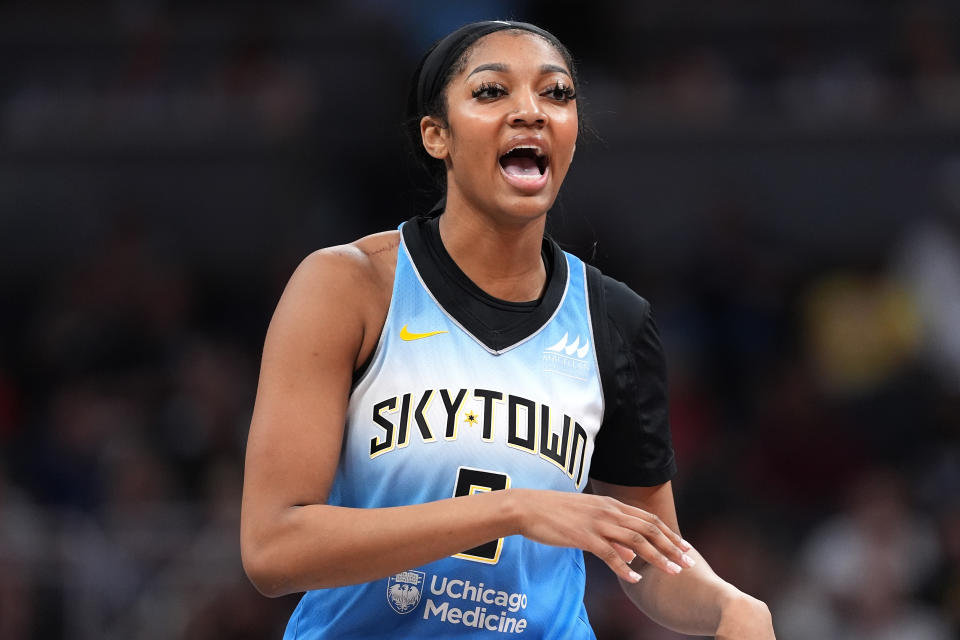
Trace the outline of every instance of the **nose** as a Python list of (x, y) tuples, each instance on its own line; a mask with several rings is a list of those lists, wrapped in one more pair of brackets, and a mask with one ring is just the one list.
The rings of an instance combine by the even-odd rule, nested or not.
[(533, 90), (514, 93), (515, 100), (513, 108), (508, 117), (509, 123), (513, 126), (532, 126), (541, 127), (546, 125), (549, 119), (545, 111), (543, 111), (538, 100), (538, 96)]

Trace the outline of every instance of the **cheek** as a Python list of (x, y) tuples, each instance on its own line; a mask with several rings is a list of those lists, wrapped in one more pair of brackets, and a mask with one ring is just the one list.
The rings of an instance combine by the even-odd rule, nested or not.
[(462, 114), (450, 123), (450, 137), (449, 148), (453, 156), (461, 158), (461, 162), (468, 162), (472, 163), (483, 159), (492, 151), (491, 141), (495, 139), (498, 123), (478, 115)]
[(554, 119), (553, 124), (557, 142), (559, 146), (567, 150), (566, 155), (568, 164), (572, 160), (578, 136), (579, 123), (575, 113), (571, 115), (566, 114), (561, 118)]
[(555, 126), (563, 131), (564, 135), (567, 135), (575, 139), (578, 133), (579, 125), (578, 111), (574, 109), (565, 112), (555, 120)]

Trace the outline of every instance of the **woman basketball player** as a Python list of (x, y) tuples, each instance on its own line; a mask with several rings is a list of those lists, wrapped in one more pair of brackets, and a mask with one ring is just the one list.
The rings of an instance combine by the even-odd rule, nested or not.
[(721, 580), (679, 534), (670, 481), (675, 469), (667, 421), (663, 359), (647, 302), (545, 239), (545, 220), (573, 158), (578, 131), (575, 70), (570, 54), (554, 36), (530, 24), (497, 21), (468, 24), (440, 41), (426, 55), (413, 82), (410, 103), (418, 146), (446, 180), (443, 212), (409, 221), (399, 229), (316, 252), (296, 269), (279, 303), (267, 334), (247, 451), (241, 530), (244, 569), (260, 591), (269, 596), (307, 591), (287, 625), (286, 638), (468, 637), (594, 638), (583, 603), (583, 549), (597, 555), (616, 573), (630, 598), (653, 619), (678, 632), (742, 640), (774, 638), (767, 606)]

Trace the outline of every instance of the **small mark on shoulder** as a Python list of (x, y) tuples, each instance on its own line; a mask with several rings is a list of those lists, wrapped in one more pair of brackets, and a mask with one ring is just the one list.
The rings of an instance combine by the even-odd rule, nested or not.
[(400, 242), (399, 239), (394, 239), (374, 249), (363, 249), (364, 253), (369, 256), (374, 256), (386, 252), (392, 251), (399, 247)]

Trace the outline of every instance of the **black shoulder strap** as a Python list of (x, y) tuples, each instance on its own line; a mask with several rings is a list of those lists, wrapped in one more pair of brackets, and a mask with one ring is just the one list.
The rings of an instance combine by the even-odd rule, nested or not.
[[(615, 371), (610, 323), (608, 318), (607, 305), (602, 273), (596, 267), (586, 264), (588, 299), (591, 321), (602, 390), (605, 399), (614, 391)], [(606, 409), (606, 400), (604, 404)]]

